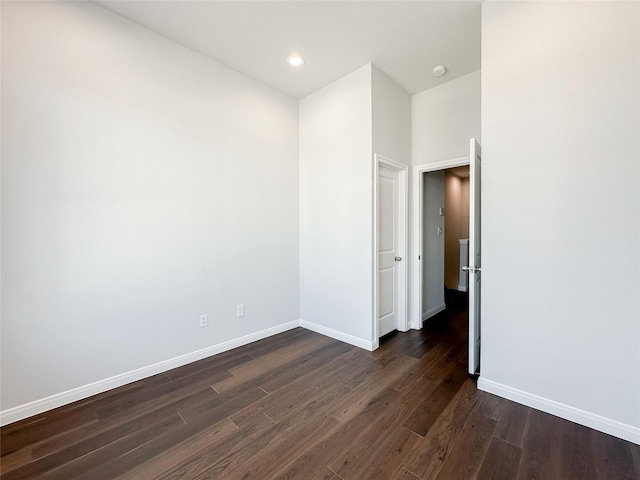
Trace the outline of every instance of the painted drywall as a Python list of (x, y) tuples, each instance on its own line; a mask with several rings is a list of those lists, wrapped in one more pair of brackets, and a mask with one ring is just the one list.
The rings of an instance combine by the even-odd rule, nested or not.
[[(295, 100), (88, 2), (2, 2), (2, 410), (7, 409), (227, 341), (240, 338), (299, 318), (298, 219), (298, 108)], [(199, 314), (209, 315), (209, 327), (199, 328)], [(236, 318), (237, 304), (246, 305), (246, 317)]]
[(304, 326), (366, 348), (375, 346), (373, 323), (373, 250), (373, 153), (379, 154), (409, 167), (411, 160), (411, 143), (410, 139), (411, 107), (410, 96), (374, 65), (369, 64), (299, 101), (300, 169), (300, 308)]
[(476, 71), (415, 95), (412, 98), (412, 161), (415, 166), (469, 156), (469, 138), (477, 138), (480, 142), (480, 71)]
[(422, 312), (423, 320), (442, 310), (444, 306), (444, 262), (445, 248), (444, 239), (445, 217), (440, 215), (440, 210), (445, 204), (445, 171), (423, 173), (423, 250)]
[(363, 342), (371, 342), (373, 326), (372, 318), (372, 113), (371, 68), (369, 64), (299, 101), (300, 237), (300, 319), (323, 328), (325, 333), (350, 336)]
[(404, 165), (411, 166), (411, 96), (376, 66), (372, 64), (372, 132), (373, 152)]
[(640, 443), (640, 205), (640, 15), (638, 2), (484, 2), (482, 8), (482, 132), (483, 136), (482, 209), (482, 314), (481, 387), (519, 395), (522, 401), (538, 402), (546, 408), (596, 426)]
[(468, 239), (469, 231), (469, 179), (460, 177), (454, 174), (449, 171), (445, 171), (445, 215), (444, 219), (445, 231), (445, 256), (444, 260), (445, 270), (445, 283), (448, 289), (457, 289), (459, 284), (460, 243), (459, 239)]

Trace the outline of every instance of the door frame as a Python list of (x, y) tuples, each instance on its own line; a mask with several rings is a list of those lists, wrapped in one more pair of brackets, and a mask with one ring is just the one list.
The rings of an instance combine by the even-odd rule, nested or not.
[(398, 255), (404, 260), (397, 263), (398, 285), (398, 323), (397, 327), (400, 332), (409, 330), (408, 313), (408, 281), (409, 277), (408, 252), (408, 233), (409, 217), (408, 213), (409, 199), (408, 195), (409, 179), (409, 167), (379, 154), (373, 154), (373, 191), (372, 226), (372, 300), (372, 329), (373, 335), (372, 346), (374, 350), (379, 347), (378, 320), (378, 195), (378, 185), (379, 167), (383, 166), (398, 173), (398, 203), (399, 217), (398, 228), (399, 248)]
[(413, 167), (412, 198), (411, 210), (412, 212), (412, 251), (410, 265), (412, 275), (411, 288), (411, 307), (409, 327), (413, 329), (420, 330), (423, 324), (422, 315), (422, 295), (423, 263), (422, 259), (423, 253), (423, 237), (422, 233), (423, 225), (423, 209), (422, 207), (424, 195), (423, 188), (423, 174), (429, 172), (439, 171), (470, 164), (469, 156), (468, 156)]

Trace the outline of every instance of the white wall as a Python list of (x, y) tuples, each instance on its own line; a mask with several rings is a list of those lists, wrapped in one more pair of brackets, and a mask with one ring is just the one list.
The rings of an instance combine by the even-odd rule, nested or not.
[[(7, 409), (188, 353), (299, 319), (297, 101), (90, 3), (2, 2), (2, 410)], [(197, 317), (207, 312), (210, 326), (200, 329)], [(236, 319), (236, 304), (246, 304), (246, 317)], [(362, 215), (365, 229), (369, 215)], [(350, 181), (338, 175), (338, 183)]]
[[(445, 252), (444, 237), (444, 216), (440, 216), (439, 209), (445, 207), (445, 171), (423, 173), (423, 232), (422, 239), (423, 243), (422, 268), (423, 277), (422, 282), (422, 315), (423, 321), (444, 309), (444, 258)], [(438, 228), (442, 228), (442, 234), (438, 234)]]
[(469, 155), (469, 138), (477, 138), (480, 142), (480, 71), (476, 71), (415, 95), (412, 98), (412, 160), (414, 166), (448, 160)]
[(372, 334), (372, 115), (371, 65), (369, 64), (299, 101), (300, 219), (300, 318), (333, 334), (339, 333), (344, 339), (364, 346), (371, 343)]
[(411, 166), (411, 96), (407, 93), (375, 65), (372, 65), (372, 130), (373, 152), (407, 166)]
[(635, 2), (484, 2), (482, 15), (483, 259), (481, 387), (640, 443), (640, 197), (639, 4)]
[(409, 166), (411, 159), (411, 97), (374, 65), (369, 64), (300, 100), (300, 286), (301, 317), (304, 326), (366, 348), (372, 348), (375, 344), (373, 325), (372, 257), (373, 253), (373, 152)]

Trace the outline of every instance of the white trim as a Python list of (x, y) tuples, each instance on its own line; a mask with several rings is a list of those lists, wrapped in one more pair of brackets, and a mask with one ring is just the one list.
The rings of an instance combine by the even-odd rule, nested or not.
[(458, 291), (463, 292), (467, 292), (467, 287), (463, 285), (461, 285), (459, 284), (457, 288)]
[(186, 354), (101, 380), (54, 395), (5, 410), (0, 412), (0, 425), (3, 426), (85, 398), (170, 370), (204, 358), (236, 348), (300, 326), (300, 320), (295, 320), (283, 324)]
[(445, 310), (446, 309), (446, 305), (447, 304), (443, 303), (423, 313), (422, 317), (422, 321), (428, 320), (428, 319)]
[(471, 164), (468, 156), (464, 156), (447, 160), (425, 164), (414, 167), (414, 171), (427, 172), (438, 171), (467, 165)]
[(304, 320), (300, 320), (299, 323), (301, 327), (340, 341), (371, 351), (377, 348), (377, 342), (371, 341), (357, 337), (329, 328)]
[(379, 165), (384, 166), (398, 172), (398, 180), (402, 198), (399, 207), (399, 218), (400, 250), (397, 254), (405, 260), (399, 266), (398, 276), (399, 290), (400, 294), (398, 300), (398, 315), (397, 330), (406, 332), (409, 328), (408, 302), (409, 292), (409, 282), (408, 243), (409, 237), (408, 230), (409, 218), (408, 214), (409, 204), (409, 181), (408, 176), (409, 168), (405, 165), (375, 153), (373, 159), (372, 194), (373, 195), (372, 222), (372, 325), (373, 338), (371, 343), (374, 349), (378, 348), (379, 344), (378, 317), (378, 292), (377, 283), (378, 279), (377, 230), (378, 195), (378, 186)]
[(410, 295), (412, 300), (409, 321), (410, 328), (418, 330), (422, 328), (422, 260), (422, 217), (423, 189), (421, 183), (423, 180), (423, 173), (427, 172), (443, 170), (460, 166), (469, 165), (469, 157), (465, 156), (448, 160), (421, 165), (414, 167), (412, 173), (412, 196), (411, 205), (412, 219), (411, 223), (412, 227), (412, 245), (409, 266), (411, 273), (411, 290)]
[(533, 394), (481, 377), (478, 380), (478, 389), (516, 402), (559, 417), (594, 429), (634, 443), (640, 445), (640, 428), (629, 425), (592, 413)]

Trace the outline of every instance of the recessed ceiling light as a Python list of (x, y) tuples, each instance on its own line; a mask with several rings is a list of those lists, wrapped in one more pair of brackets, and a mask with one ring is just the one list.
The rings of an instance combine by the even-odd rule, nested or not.
[(288, 62), (291, 66), (298, 67), (304, 64), (305, 60), (300, 56), (296, 54), (293, 54), (288, 57)]
[(439, 77), (444, 75), (447, 71), (444, 65), (438, 65), (433, 68), (432, 73), (435, 77)]

